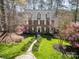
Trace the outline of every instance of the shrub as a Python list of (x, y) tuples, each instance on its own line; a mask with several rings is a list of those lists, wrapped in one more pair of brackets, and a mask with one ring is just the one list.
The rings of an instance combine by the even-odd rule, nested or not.
[(0, 44), (0, 57), (2, 57), (8, 59), (12, 59), (17, 56), (24, 53), (26, 51), (33, 41), (33, 37), (28, 37), (28, 38), (23, 40), (22, 42), (15, 44)]
[(15, 32), (18, 34), (23, 34), (23, 32), (26, 32), (25, 26), (26, 27), (25, 25), (19, 25), (15, 28)]
[(79, 48), (79, 23), (71, 23), (73, 24), (66, 25), (64, 29), (60, 32), (60, 38), (63, 39), (64, 39), (70, 42), (73, 47), (75, 47)]

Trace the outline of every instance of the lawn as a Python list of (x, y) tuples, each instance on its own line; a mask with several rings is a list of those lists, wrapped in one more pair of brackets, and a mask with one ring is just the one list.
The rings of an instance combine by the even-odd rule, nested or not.
[[(33, 48), (33, 52), (37, 59), (64, 59), (62, 58), (67, 59), (75, 59), (70, 57), (72, 56), (67, 56), (69, 57), (62, 55), (62, 53), (53, 48), (54, 43), (55, 44), (59, 44), (59, 42), (60, 44), (59, 39), (55, 39), (47, 40), (47, 38), (43, 37), (41, 37), (38, 41)], [(13, 59), (14, 57), (19, 55), (25, 52), (26, 50), (27, 52), (27, 49), (31, 44), (33, 41), (33, 36), (29, 36), (25, 39), (23, 39), (23, 41), (19, 43), (15, 44), (0, 44), (0, 57), (2, 57), (8, 59)], [(65, 45), (69, 45), (69, 43), (65, 42), (62, 43)]]
[(6, 58), (7, 59), (11, 59), (16, 56), (23, 53), (25, 48), (27, 47), (28, 49), (28, 46), (27, 46), (30, 41), (32, 41), (33, 37), (34, 36), (30, 36), (25, 39), (23, 39), (23, 41), (19, 43), (15, 44), (0, 44), (0, 57)]
[[(62, 55), (62, 53), (53, 48), (54, 43), (55, 44), (59, 44), (59, 40), (57, 39), (47, 40), (47, 38), (41, 38), (41, 42), (39, 47), (37, 52), (36, 50), (34, 53), (37, 58), (38, 59), (64, 59), (62, 58), (67, 59), (72, 59), (69, 55), (69, 57)], [(62, 43), (65, 45), (69, 45), (69, 43), (65, 42)]]

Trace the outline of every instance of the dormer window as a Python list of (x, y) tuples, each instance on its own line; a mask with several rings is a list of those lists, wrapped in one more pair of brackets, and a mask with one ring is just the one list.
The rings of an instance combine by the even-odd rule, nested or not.
[(50, 20), (50, 16), (48, 12), (46, 15), (46, 20)]
[(37, 15), (37, 20), (40, 20), (41, 18), (41, 14), (39, 12)]
[(31, 20), (32, 18), (32, 13), (29, 13), (28, 16), (28, 20)]

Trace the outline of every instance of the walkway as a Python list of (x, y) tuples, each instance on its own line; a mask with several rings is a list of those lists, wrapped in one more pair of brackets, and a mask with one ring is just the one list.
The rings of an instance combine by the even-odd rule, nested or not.
[(21, 55), (16, 57), (15, 59), (35, 59), (37, 58), (33, 55), (32, 50), (32, 49), (34, 45), (37, 41), (38, 40), (35, 40), (28, 49), (25, 53), (26, 54)]
[(0, 58), (0, 59), (4, 59), (5, 58)]

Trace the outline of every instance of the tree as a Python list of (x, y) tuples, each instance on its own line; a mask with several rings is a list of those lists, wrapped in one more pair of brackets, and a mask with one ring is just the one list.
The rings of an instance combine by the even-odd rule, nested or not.
[(75, 19), (74, 20), (76, 24), (77, 19), (78, 7), (78, 2), (79, 0), (76, 0), (76, 7), (74, 17)]
[(1, 3), (0, 7), (1, 11), (1, 27), (0, 31), (6, 31), (6, 26), (5, 17), (5, 13), (4, 4), (4, 0), (0, 0), (0, 5)]
[(76, 23), (77, 22), (77, 18), (78, 14), (77, 16), (78, 12), (79, 2), (79, 0), (70, 0), (71, 8), (72, 6), (71, 11), (75, 11), (73, 12), (74, 16), (74, 22)]
[(55, 14), (57, 17), (58, 9), (62, 7), (62, 4), (63, 0), (57, 0), (55, 1), (56, 5), (55, 4), (56, 10)]

